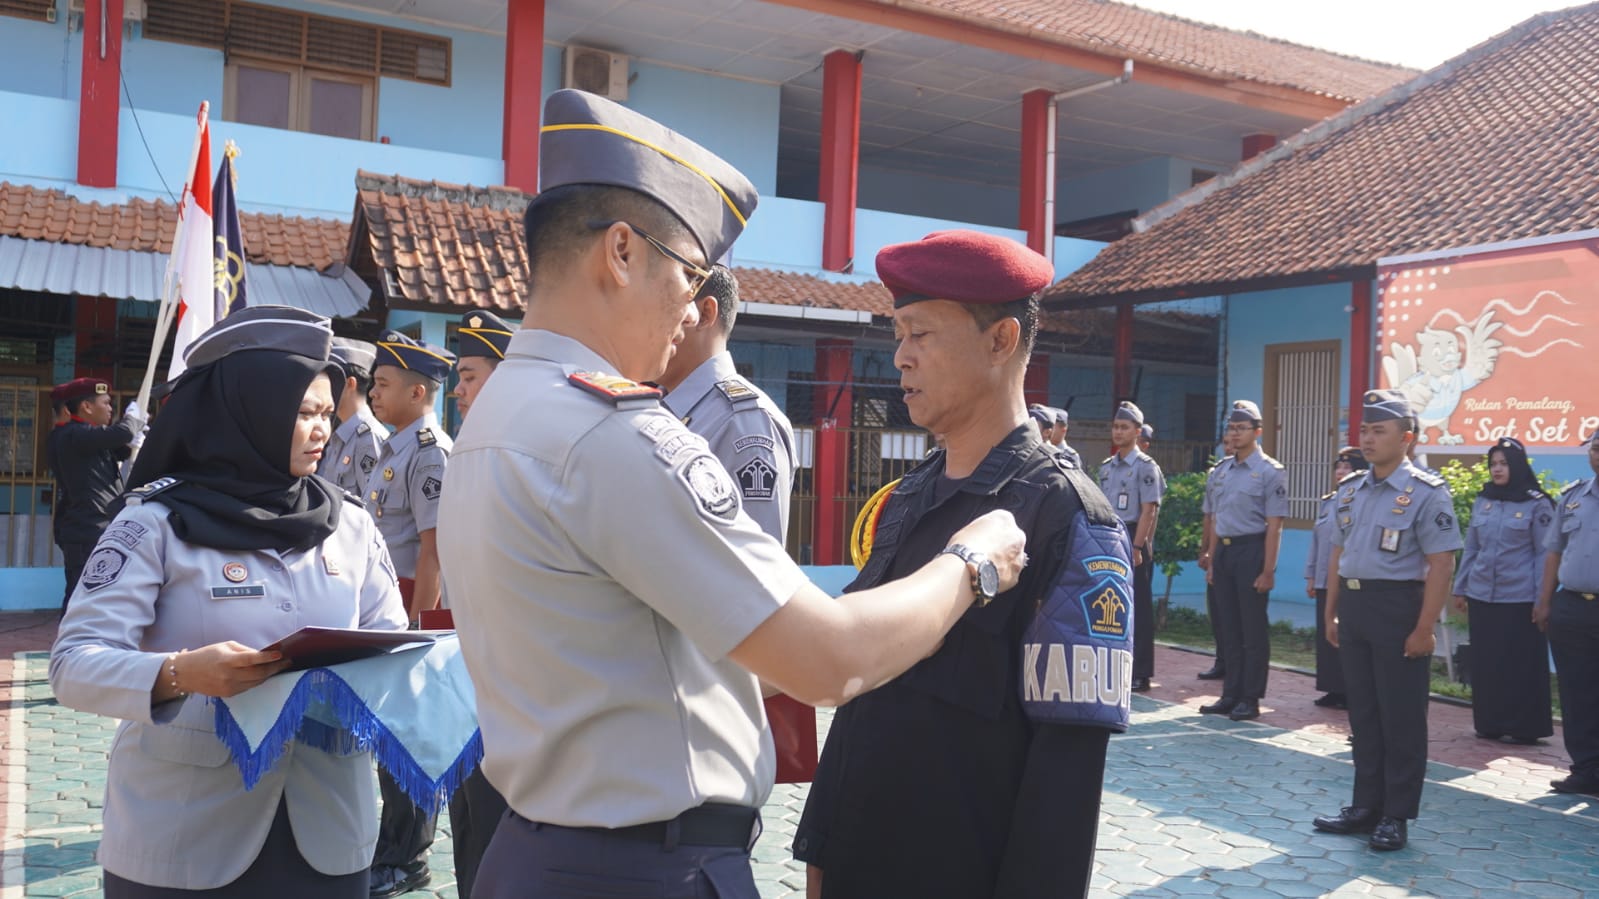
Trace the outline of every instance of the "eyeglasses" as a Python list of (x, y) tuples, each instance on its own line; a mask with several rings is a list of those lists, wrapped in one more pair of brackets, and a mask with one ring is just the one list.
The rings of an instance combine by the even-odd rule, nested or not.
[[(697, 296), (700, 289), (711, 276), (711, 271), (692, 262), (644, 230), (628, 222), (621, 221), (664, 256), (686, 268), (685, 275), (689, 283), (690, 292)], [(620, 222), (616, 221), (588, 221), (588, 227), (593, 230), (602, 230)]]

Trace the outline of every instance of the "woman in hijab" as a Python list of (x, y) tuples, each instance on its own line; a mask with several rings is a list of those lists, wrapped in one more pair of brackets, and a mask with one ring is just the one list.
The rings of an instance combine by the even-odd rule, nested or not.
[(1313, 702), (1317, 706), (1340, 709), (1347, 708), (1342, 665), (1338, 651), (1327, 639), (1325, 620), (1328, 572), (1334, 527), (1338, 484), (1352, 473), (1366, 470), (1369, 466), (1358, 447), (1347, 446), (1339, 450), (1333, 464), (1332, 476), (1333, 491), (1322, 497), (1312, 531), (1311, 549), (1307, 556), (1305, 573), (1307, 597), (1316, 600), (1316, 688), (1324, 694)]
[(201, 336), (187, 355), (188, 369), (176, 384), (136, 461), (129, 483), (138, 485), (92, 552), (51, 654), (50, 679), (58, 700), (70, 707), (123, 719), (110, 751), (99, 855), (107, 897), (365, 897), (377, 828), (375, 779), (370, 754), (332, 755), (292, 740), (273, 768), (248, 792), (217, 734), (207, 697), (228, 697), (255, 686), (289, 664), (278, 653), (255, 650), (308, 625), (403, 630), (406, 622), (393, 570), (371, 517), (337, 488), (315, 475), (343, 378), (329, 358), (329, 320), (286, 307), (253, 307), (230, 316)]
[(1453, 589), (1455, 610), (1469, 614), (1474, 722), (1478, 737), (1530, 746), (1553, 734), (1547, 639), (1531, 618), (1543, 570), (1545, 537), (1554, 520), (1553, 499), (1541, 489), (1522, 444), (1513, 438), (1501, 438), (1489, 451), (1487, 459), (1491, 479), (1476, 497)]

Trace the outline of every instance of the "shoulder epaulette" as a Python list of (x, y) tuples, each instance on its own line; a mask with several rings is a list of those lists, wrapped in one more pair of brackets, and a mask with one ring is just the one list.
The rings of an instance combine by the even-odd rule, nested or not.
[(418, 431), (417, 438), (419, 446), (430, 446), (436, 443), (437, 439), (430, 428), (423, 428)]
[(1140, 449), (1135, 457), (1137, 461), (1154, 462), (1154, 458), (1141, 450)]
[(365, 421), (359, 423), (356, 432), (357, 436), (363, 436), (371, 432), (370, 424), (369, 426)]
[(718, 381), (715, 386), (728, 400), (736, 405), (758, 402), (760, 395), (755, 388), (738, 375)]
[(1343, 484), (1362, 477), (1365, 473), (1363, 470), (1356, 470), (1340, 479), (1338, 483)]
[(137, 505), (180, 483), (180, 479), (169, 477), (162, 477), (137, 488), (128, 491), (126, 503), (130, 505)]
[(661, 389), (616, 376), (593, 372), (576, 372), (568, 375), (569, 383), (609, 402), (614, 406), (619, 406), (624, 402), (631, 400), (652, 400), (658, 402), (663, 395)]
[(1323, 495), (1319, 498), (1324, 501), (1334, 498), (1336, 495), (1336, 490), (1335, 490)]
[(1285, 470), (1285, 465), (1277, 460), (1269, 456), (1262, 452), (1260, 457), (1272, 467), (1278, 470)]
[(1098, 464), (1102, 467), (1106, 465), (1111, 464), (1116, 457), (1114, 456), (1107, 457)]
[(1417, 468), (1412, 476), (1415, 480), (1432, 487), (1441, 487), (1446, 485), (1446, 481), (1441, 477), (1431, 472), (1424, 469)]
[(364, 509), (365, 505), (361, 497), (356, 494), (344, 489), (340, 488), (344, 500), (359, 507)]

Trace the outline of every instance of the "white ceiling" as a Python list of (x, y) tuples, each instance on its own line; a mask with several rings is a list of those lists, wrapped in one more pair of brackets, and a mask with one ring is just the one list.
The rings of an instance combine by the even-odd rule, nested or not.
[[(1104, 80), (1101, 75), (871, 24), (753, 0), (546, 0), (545, 41), (608, 49), (657, 63), (781, 85), (779, 172), (812, 170), (818, 164), (823, 56), (833, 49), (863, 50), (861, 157), (863, 164), (1010, 187), (1019, 181), (1020, 95), (1034, 89), (1065, 90)], [(1079, 177), (1157, 157), (1174, 156), (1220, 171), (1237, 162), (1243, 135), (1265, 131), (1285, 138), (1311, 121), (1139, 83), (1135, 69), (1134, 82), (1064, 101), (1059, 112), (1059, 177)], [(504, 33), (506, 0), (337, 0), (340, 4), (441, 24)]]

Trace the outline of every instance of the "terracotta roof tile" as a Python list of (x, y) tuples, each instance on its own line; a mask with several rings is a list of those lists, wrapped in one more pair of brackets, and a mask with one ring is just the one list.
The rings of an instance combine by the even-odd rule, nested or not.
[(935, 14), (993, 24), (1012, 30), (1025, 31), (1042, 39), (1098, 53), (1110, 53), (1220, 77), (1281, 86), (1349, 101), (1365, 98), (1410, 78), (1414, 70), (1311, 48), (1249, 32), (1228, 29), (1104, 0), (876, 0), (878, 4), (920, 8)]
[(1593, 163), (1599, 156), (1599, 3), (1560, 12), (1542, 15), (1398, 88), (1323, 122), (1233, 171), (1174, 199), (1135, 222), (1136, 232), (1110, 245), (1073, 275), (1051, 289), (1046, 299), (1068, 304), (1172, 298), (1369, 276), (1377, 258), (1599, 228), (1599, 183)]
[[(176, 217), (175, 207), (168, 202), (137, 199), (114, 205), (82, 201), (62, 191), (0, 182), (0, 234), (37, 240), (122, 250), (169, 253)], [(255, 263), (323, 269), (344, 257), (349, 225), (333, 219), (290, 218), (279, 215), (244, 212), (240, 216), (248, 258)]]

